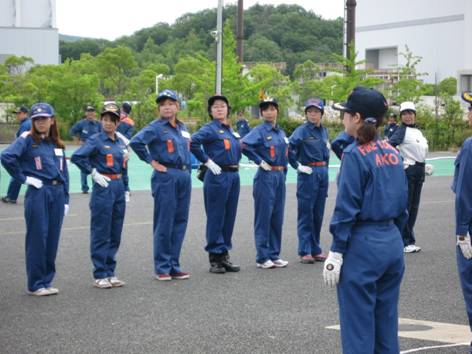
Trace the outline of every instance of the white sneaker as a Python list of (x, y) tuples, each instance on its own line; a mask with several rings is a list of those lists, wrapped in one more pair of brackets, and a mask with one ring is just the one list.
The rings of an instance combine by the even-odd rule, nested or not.
[(37, 296), (47, 296), (55, 294), (57, 294), (57, 291), (56, 293), (52, 292), (49, 290), (45, 288), (41, 288), (34, 291), (28, 291), (29, 296), (30, 295)]
[(109, 283), (113, 286), (111, 287), (121, 287), (126, 284), (125, 283), (124, 281), (120, 280), (115, 276), (108, 278)]
[(275, 264), (270, 260), (268, 260), (263, 263), (256, 263), (256, 266), (259, 268), (266, 269), (270, 269), (275, 267)]
[(102, 278), (104, 279), (97, 279), (95, 280), (93, 285), (97, 288), (104, 289), (112, 288), (112, 285), (107, 278)]
[(413, 244), (404, 247), (404, 253), (416, 253), (421, 251), (421, 247), (417, 246)]
[(279, 258), (279, 259), (273, 261), (274, 266), (277, 268), (283, 268), (287, 266), (289, 262)]
[(55, 295), (59, 293), (59, 289), (52, 287), (48, 287), (47, 290), (52, 294), (50, 295)]
[(130, 193), (129, 191), (125, 191), (125, 202), (130, 202)]

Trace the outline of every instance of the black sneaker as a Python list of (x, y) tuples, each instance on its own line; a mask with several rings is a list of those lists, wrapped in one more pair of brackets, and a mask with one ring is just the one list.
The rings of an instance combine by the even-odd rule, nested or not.
[(1, 198), (2, 202), (6, 203), (15, 204), (18, 202), (15, 200), (10, 199), (10, 198), (6, 196)]
[(212, 273), (218, 274), (222, 274), (226, 273), (226, 269), (225, 268), (221, 263), (217, 262), (211, 262), (210, 265), (209, 272)]

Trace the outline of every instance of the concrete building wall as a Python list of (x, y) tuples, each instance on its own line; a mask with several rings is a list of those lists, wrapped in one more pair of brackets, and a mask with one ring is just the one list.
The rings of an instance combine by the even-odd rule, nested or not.
[[(407, 45), (414, 55), (422, 57), (418, 70), (427, 74), (424, 78), (426, 82), (434, 82), (436, 76), (440, 80), (450, 76), (460, 78), (459, 71), (468, 71), (472, 69), (472, 41), (470, 35), (472, 31), (472, 0), (394, 0), (362, 0), (357, 2), (356, 35), (356, 49), (359, 53), (359, 59), (366, 59), (366, 51), (385, 48), (397, 48), (398, 52), (397, 59), (399, 65), (403, 65), (405, 60), (401, 55)], [(393, 51), (380, 51), (378, 61), (379, 68), (392, 60)]]

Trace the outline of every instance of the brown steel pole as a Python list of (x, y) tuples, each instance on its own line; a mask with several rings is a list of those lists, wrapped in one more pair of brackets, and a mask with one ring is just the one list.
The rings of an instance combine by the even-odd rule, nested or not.
[(355, 53), (355, 24), (356, 4), (357, 6), (356, 0), (346, 0), (346, 44), (345, 42), (346, 48), (346, 55), (347, 59), (351, 60), (351, 53)]
[(238, 0), (237, 24), (237, 53), (238, 59), (240, 63), (243, 63), (243, 47), (244, 35), (243, 14), (243, 0)]

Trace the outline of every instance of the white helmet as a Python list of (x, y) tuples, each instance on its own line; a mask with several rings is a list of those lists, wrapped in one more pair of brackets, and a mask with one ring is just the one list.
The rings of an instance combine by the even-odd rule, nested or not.
[(400, 114), (404, 111), (408, 110), (412, 111), (416, 113), (415, 103), (414, 105), (414, 103), (410, 101), (406, 101), (406, 102), (401, 103), (400, 108)]

